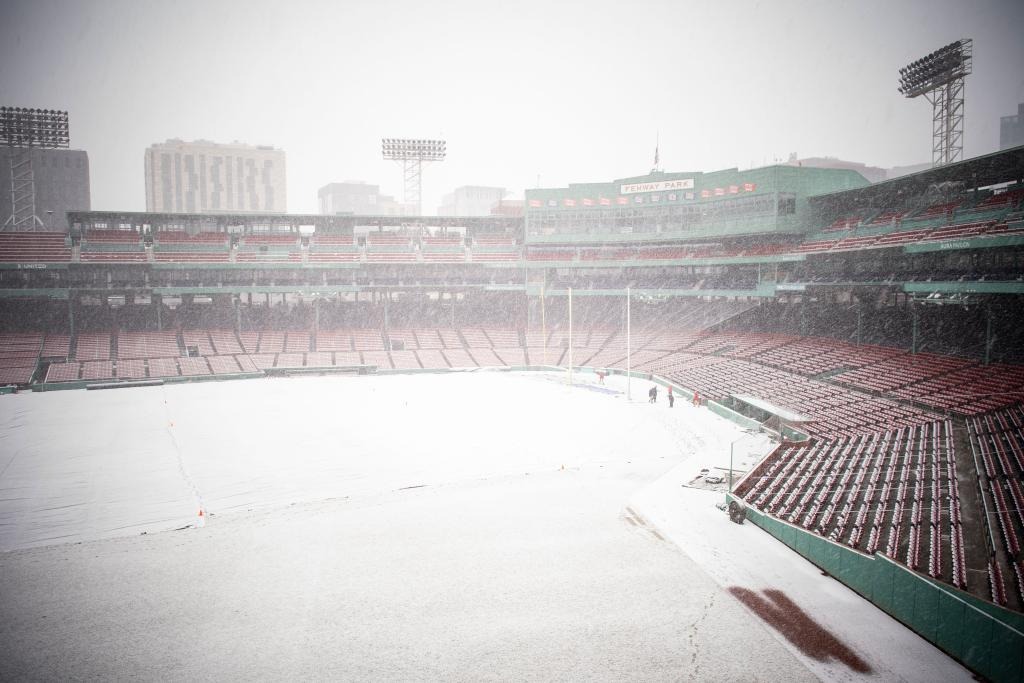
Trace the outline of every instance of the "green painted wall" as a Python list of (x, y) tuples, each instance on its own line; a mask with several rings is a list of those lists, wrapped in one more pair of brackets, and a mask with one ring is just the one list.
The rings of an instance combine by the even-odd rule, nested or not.
[(910, 293), (930, 293), (937, 292), (944, 293), (985, 294), (1024, 294), (1024, 282), (1010, 282), (912, 282), (903, 284), (903, 291)]
[(907, 245), (903, 248), (906, 253), (917, 253), (971, 249), (976, 249), (1024, 246), (1024, 236), (1018, 235), (1006, 235), (1004, 236), (981, 237), (966, 239), (956, 239)]
[[(704, 214), (699, 222), (690, 221), (684, 232), (689, 238), (780, 232), (809, 232), (819, 227), (809, 208), (807, 198), (813, 195), (865, 186), (868, 182), (856, 171), (785, 166), (770, 166), (748, 170), (728, 169), (709, 173), (687, 172), (660, 173), (617, 179), (611, 182), (571, 184), (564, 188), (539, 188), (525, 190), (526, 242), (551, 242), (562, 236), (589, 232), (591, 239), (630, 241), (660, 239), (660, 235), (639, 229), (633, 233), (621, 233), (621, 226), (612, 226), (615, 214), (634, 211), (636, 224), (644, 223), (644, 214), (654, 216), (668, 207), (689, 207), (692, 211)], [(677, 180), (693, 180), (693, 189), (659, 190), (621, 193), (622, 186), (629, 184), (654, 184)], [(759, 206), (740, 215), (731, 215), (722, 207), (756, 197), (770, 201), (770, 207)], [(559, 224), (555, 235), (545, 236), (552, 218), (579, 219), (579, 230)], [(781, 196), (795, 199), (794, 213), (777, 214), (774, 202)], [(600, 218), (602, 227), (597, 229), (587, 224)], [(608, 200), (611, 204), (601, 205), (601, 198)]]
[(985, 602), (945, 584), (934, 581), (880, 554), (869, 556), (774, 518), (748, 506), (747, 519), (763, 529), (895, 618), (976, 672), (993, 681), (1019, 681), (1024, 679), (1024, 616)]

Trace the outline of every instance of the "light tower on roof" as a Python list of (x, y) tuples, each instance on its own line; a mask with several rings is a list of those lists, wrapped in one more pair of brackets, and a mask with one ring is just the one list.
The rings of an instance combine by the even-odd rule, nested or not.
[(964, 80), (972, 71), (972, 56), (973, 44), (971, 39), (960, 39), (900, 69), (900, 81), (898, 91), (909, 99), (923, 95), (933, 105), (933, 143), (932, 162), (935, 167), (949, 164), (962, 159), (963, 146)]
[(390, 138), (382, 138), (382, 153), (384, 159), (398, 161), (403, 164), (404, 198), (404, 203), (415, 203), (417, 215), (422, 215), (421, 192), (422, 162), (444, 161), (446, 154), (446, 140)]
[(4, 218), (1, 230), (30, 231), (47, 228), (37, 215), (36, 206), (35, 178), (32, 163), (33, 149), (69, 148), (68, 112), (64, 111), (15, 107), (0, 107), (0, 143), (8, 147), (10, 171), (11, 215)]

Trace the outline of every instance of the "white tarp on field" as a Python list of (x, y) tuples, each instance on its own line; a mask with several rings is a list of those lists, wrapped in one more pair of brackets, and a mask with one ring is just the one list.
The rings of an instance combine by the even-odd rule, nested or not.
[[(649, 383), (634, 381), (635, 402), (623, 413), (623, 395), (610, 386), (594, 384), (591, 376), (578, 376), (584, 385), (570, 392), (563, 375), (479, 372), (444, 376), (314, 377), (16, 395), (0, 400), (0, 550), (172, 529), (195, 523), (199, 509), (213, 514), (307, 501), (358, 496), (400, 488), (555, 468), (612, 459), (639, 449), (674, 459), (703, 446), (720, 455), (732, 428), (717, 417), (677, 401), (672, 422), (656, 419), (670, 414), (663, 395), (654, 407), (644, 401)], [(699, 423), (708, 435), (727, 430), (710, 445), (692, 429)]]
[[(751, 525), (733, 526), (710, 504), (723, 494), (681, 487), (728, 471), (750, 468), (771, 444), (686, 401), (647, 403), (649, 383), (635, 380), (627, 402), (624, 379), (580, 374), (571, 388), (559, 374), (476, 372), (451, 375), (299, 378), (0, 396), (0, 552), (0, 642), (7, 643), (0, 676), (152, 678), (173, 670), (178, 676), (359, 679), (611, 678), (743, 680), (966, 679), (968, 673), (926, 643)], [(756, 591), (777, 587), (839, 638), (871, 669), (865, 674), (834, 660), (809, 658), (727, 593), (733, 585)], [(202, 508), (206, 527), (176, 534), (155, 532), (197, 525)]]

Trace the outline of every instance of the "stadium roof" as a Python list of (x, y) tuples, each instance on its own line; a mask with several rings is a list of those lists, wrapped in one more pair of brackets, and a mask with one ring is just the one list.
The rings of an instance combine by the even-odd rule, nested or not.
[(930, 169), (905, 176), (873, 184), (866, 187), (817, 195), (808, 198), (812, 205), (818, 207), (830, 204), (842, 209), (851, 209), (863, 207), (877, 207), (903, 197), (923, 194), (930, 186), (950, 182), (964, 182), (968, 189), (990, 186), (1024, 179), (1024, 145), (1013, 148)]

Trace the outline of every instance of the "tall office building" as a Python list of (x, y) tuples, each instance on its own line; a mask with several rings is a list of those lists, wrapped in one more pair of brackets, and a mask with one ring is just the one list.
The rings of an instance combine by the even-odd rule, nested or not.
[(251, 146), (238, 143), (220, 144), (202, 140), (192, 142), (170, 140), (148, 147), (145, 154), (146, 211), (152, 212), (217, 213), (286, 213), (286, 183), (285, 152), (269, 146)]
[(1018, 114), (1007, 116), (1000, 118), (1000, 150), (1003, 150), (1019, 146), (1024, 145), (1024, 102), (1018, 105)]
[[(30, 152), (35, 204), (36, 229), (57, 230), (66, 230), (68, 226), (66, 217), (67, 211), (91, 210), (89, 161), (87, 152), (82, 150), (32, 148)], [(10, 160), (11, 154), (19, 154), (25, 148), (0, 147), (0, 226), (10, 227), (13, 209), (12, 200), (11, 164)]]

